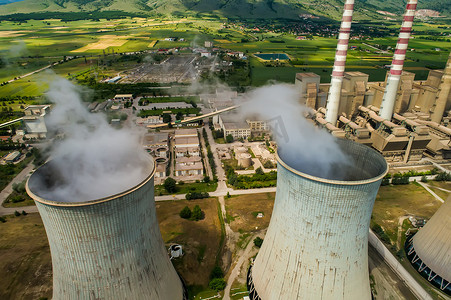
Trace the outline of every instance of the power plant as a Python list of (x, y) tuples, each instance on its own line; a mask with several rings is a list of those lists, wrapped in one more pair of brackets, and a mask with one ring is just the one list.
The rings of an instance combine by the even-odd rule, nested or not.
[(262, 246), (248, 275), (248, 285), (251, 300), (260, 299), (266, 300), (279, 299), (371, 299), (368, 265), (368, 236), (369, 224), (374, 201), (382, 179), (388, 171), (387, 163), (380, 154), (368, 147), (348, 140), (338, 139), (337, 144), (349, 158), (349, 162), (334, 168), (346, 170), (343, 178), (330, 174), (324, 178), (312, 176), (309, 171), (293, 168), (290, 161), (285, 161), (285, 149), (279, 148), (277, 187), (275, 203), (269, 227)]
[(417, 271), (425, 278), (435, 286), (449, 295), (451, 295), (451, 240), (451, 199), (448, 198), (427, 223), (424, 227), (419, 230), (414, 236), (407, 239), (405, 248), (407, 256), (409, 260)]
[[(391, 67), (384, 82), (368, 82), (369, 75), (359, 72), (344, 72), (345, 53), (341, 48), (337, 50), (331, 84), (321, 84), (319, 75), (311, 73), (297, 73), (295, 83), (298, 88), (301, 96), (300, 102), (315, 110), (311, 117), (319, 127), (323, 127), (335, 136), (349, 139), (372, 147), (378, 151), (392, 164), (416, 163), (426, 156), (439, 161), (451, 157), (451, 130), (450, 125), (451, 115), (444, 116), (451, 108), (451, 52), (444, 70), (431, 70), (426, 81), (414, 81), (415, 74), (403, 71), (403, 67), (413, 23), (417, 0), (410, 0), (407, 5)], [(345, 42), (348, 35), (338, 39), (338, 47)], [(343, 18), (342, 28), (347, 27), (349, 19)], [(339, 87), (336, 79), (339, 74)], [(338, 66), (341, 73), (336, 72)], [(326, 94), (327, 103), (324, 108)], [(345, 11), (348, 16), (353, 14)]]
[(53, 269), (53, 299), (186, 299), (182, 283), (170, 261), (161, 236), (155, 210), (154, 193), (154, 184), (155, 164), (149, 157), (144, 161), (148, 175), (142, 182), (116, 195), (90, 201), (83, 199), (69, 199), (65, 202), (44, 199), (41, 195), (61, 184), (58, 169), (51, 161), (39, 168), (29, 179), (26, 186), (27, 192), (35, 201), (44, 224), (50, 246)]

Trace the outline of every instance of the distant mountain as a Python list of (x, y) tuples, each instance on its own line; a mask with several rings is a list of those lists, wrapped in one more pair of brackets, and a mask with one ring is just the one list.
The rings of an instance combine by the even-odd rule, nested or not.
[[(52, 12), (81, 12), (104, 11), (121, 11), (131, 13), (139, 13), (145, 15), (181, 15), (201, 13), (210, 13), (230, 17), (253, 18), (288, 18), (297, 19), (300, 14), (310, 13), (324, 16), (334, 19), (340, 19), (344, 0), (25, 0), (0, 6), (0, 15), (19, 13)], [(404, 11), (406, 0), (361, 0), (356, 2), (355, 19), (362, 19), (372, 18), (378, 15), (377, 11), (387, 11), (393, 13), (400, 14)], [(419, 8), (425, 8), (434, 9), (449, 15), (451, 11), (451, 0), (420, 0)], [(16, 0), (0, 0), (0, 3), (5, 2), (18, 1)]]

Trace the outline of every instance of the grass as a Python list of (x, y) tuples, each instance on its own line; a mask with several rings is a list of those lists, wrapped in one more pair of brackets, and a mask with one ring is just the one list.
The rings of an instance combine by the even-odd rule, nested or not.
[(372, 224), (376, 223), (381, 226), (390, 238), (392, 244), (396, 244), (398, 236), (398, 221), (400, 217), (407, 215), (412, 215), (429, 219), (437, 210), (442, 203), (438, 201), (423, 188), (418, 184), (412, 183), (408, 185), (381, 186), (374, 205), (371, 221)]
[[(258, 193), (260, 194), (242, 195), (225, 199), (227, 213), (234, 218), (230, 223), (231, 229), (236, 232), (247, 233), (263, 229), (268, 227), (274, 205), (275, 193)], [(263, 218), (256, 218), (252, 212), (263, 212), (264, 216)]]
[[(175, 194), (186, 194), (186, 193), (194, 191), (199, 192), (212, 192), (216, 190), (217, 188), (217, 182), (212, 182), (206, 183), (200, 182), (198, 183), (184, 183), (182, 186), (181, 184), (177, 184), (177, 190)], [(156, 185), (155, 188), (155, 194), (156, 196), (165, 195), (170, 195), (174, 193), (169, 193), (165, 190), (163, 185)]]
[(0, 283), (0, 299), (38, 299), (41, 297), (46, 297), (51, 298), (52, 292), (52, 267), (49, 247), (45, 231), (39, 214), (36, 213), (18, 217), (8, 216), (6, 223), (0, 223), (0, 265), (0, 272), (2, 276)]

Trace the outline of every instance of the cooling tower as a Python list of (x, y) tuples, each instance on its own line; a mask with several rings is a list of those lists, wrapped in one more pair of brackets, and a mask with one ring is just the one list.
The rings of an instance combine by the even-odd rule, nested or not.
[(449, 295), (451, 295), (451, 206), (451, 198), (447, 199), (422, 229), (406, 242), (406, 251), (408, 257), (415, 269), (434, 285)]
[(59, 180), (55, 166), (50, 162), (38, 169), (27, 182), (27, 192), (35, 201), (45, 227), (50, 246), (53, 270), (53, 299), (162, 299), (184, 299), (183, 286), (167, 255), (159, 229), (156, 215), (154, 197), (154, 179), (155, 167), (153, 162), (148, 158), (148, 176), (142, 182), (119, 194), (105, 198), (82, 202), (86, 199), (67, 199), (73, 202), (58, 202), (40, 197), (47, 191), (53, 189)]
[(352, 163), (336, 167), (347, 170), (343, 180), (337, 180), (333, 174), (326, 178), (321, 178), (310, 175), (308, 170), (297, 170), (290, 166), (291, 162), (284, 160), (284, 149), (280, 149), (278, 156), (278, 170), (276, 199), (269, 227), (262, 246), (248, 275), (248, 283), (251, 299), (273, 300), (280, 299), (333, 299), (358, 300), (371, 299), (368, 265), (368, 238), (369, 224), (374, 201), (382, 179), (388, 171), (387, 163), (380, 154), (368, 147), (348, 140), (337, 140), (338, 144), (351, 158)]

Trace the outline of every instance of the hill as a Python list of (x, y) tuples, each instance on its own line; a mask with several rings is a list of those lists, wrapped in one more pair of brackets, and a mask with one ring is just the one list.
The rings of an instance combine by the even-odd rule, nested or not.
[[(0, 0), (7, 5), (0, 5), (0, 15), (5, 15), (19, 13), (58, 12), (85, 12), (118, 11), (130, 13), (138, 13), (144, 16), (161, 15), (194, 15), (198, 13), (208, 13), (228, 17), (251, 18), (282, 18), (297, 19), (300, 14), (310, 13), (338, 20), (340, 19), (344, 0), (25, 0), (12, 3), (7, 3), (14, 0)], [(377, 11), (388, 11), (399, 15), (403, 13), (406, 1), (392, 0), (361, 0), (356, 2), (355, 19), (372, 19), (378, 15)], [(418, 8), (425, 8), (437, 10), (442, 13), (451, 15), (451, 0), (421, 0)]]

